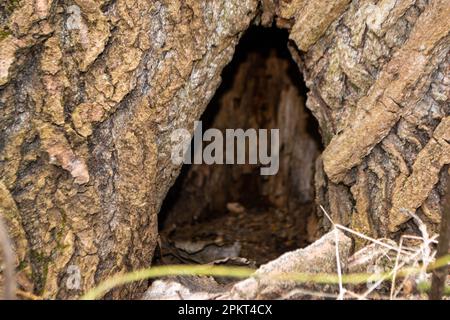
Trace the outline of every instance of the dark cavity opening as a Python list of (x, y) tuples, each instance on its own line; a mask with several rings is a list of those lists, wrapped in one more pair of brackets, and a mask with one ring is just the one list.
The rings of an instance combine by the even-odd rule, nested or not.
[(156, 254), (156, 263), (230, 263), (259, 265), (275, 258), (287, 251), (306, 246), (314, 239), (317, 229), (314, 200), (314, 174), (315, 160), (321, 151), (322, 145), (317, 123), (305, 106), (307, 90), (301, 74), (288, 49), (288, 35), (286, 31), (273, 28), (252, 27), (242, 38), (236, 49), (234, 59), (223, 71), (221, 85), (201, 118), (204, 132), (207, 128), (228, 129), (279, 129), (280, 143), (279, 172), (272, 176), (260, 176), (260, 165), (205, 165), (184, 165), (180, 174), (164, 201), (159, 216), (159, 226), (161, 238), (161, 248)]

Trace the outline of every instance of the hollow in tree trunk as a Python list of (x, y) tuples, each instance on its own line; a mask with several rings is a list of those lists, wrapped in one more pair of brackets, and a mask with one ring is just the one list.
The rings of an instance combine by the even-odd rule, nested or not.
[[(432, 231), (438, 230), (444, 184), (443, 173), (450, 161), (450, 44), (450, 8), (446, 0), (359, 1), (285, 0), (194, 0), (180, 1), (78, 0), (70, 1), (38, 0), (34, 1), (7, 1), (0, 4), (0, 208), (14, 241), (19, 275), (23, 286), (45, 297), (73, 298), (115, 273), (150, 266), (158, 237), (157, 216), (165, 196), (181, 169), (170, 160), (170, 135), (176, 128), (191, 128), (194, 121), (199, 119), (220, 83), (222, 70), (230, 61), (241, 36), (253, 24), (289, 30), (289, 50), (305, 79), (308, 90), (306, 105), (319, 123), (324, 149), (315, 164), (315, 187), (316, 205), (322, 205), (334, 220), (371, 236), (394, 238), (407, 231), (417, 232), (407, 212), (416, 212)], [(146, 283), (137, 283), (110, 293), (111, 297), (138, 297)], [(330, 222), (318, 216), (322, 233), (330, 227)]]

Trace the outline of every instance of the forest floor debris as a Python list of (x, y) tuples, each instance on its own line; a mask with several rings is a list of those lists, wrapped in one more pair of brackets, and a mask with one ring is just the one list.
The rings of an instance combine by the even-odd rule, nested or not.
[[(435, 261), (435, 248), (437, 235), (429, 235), (423, 222), (413, 213), (412, 217), (423, 236), (402, 235), (398, 243), (388, 239), (373, 239), (332, 221), (333, 229), (308, 247), (287, 252), (279, 257), (263, 265), (245, 280), (222, 283), (213, 277), (180, 276), (154, 281), (142, 299), (314, 299), (427, 299), (426, 290), (429, 286), (431, 275), (429, 268)], [(293, 274), (324, 275), (329, 274), (338, 275), (338, 281), (296, 281), (289, 277)], [(351, 236), (366, 239), (369, 244), (351, 255), (352, 245)], [(352, 276), (361, 277), (364, 281), (350, 281)], [(446, 283), (450, 284), (450, 277)], [(324, 211), (325, 215), (329, 218), (328, 214)]]
[[(155, 264), (200, 263), (209, 263), (225, 257), (244, 257), (258, 266), (275, 259), (284, 253), (308, 245), (305, 235), (300, 231), (306, 223), (302, 215), (289, 214), (284, 210), (276, 208), (247, 208), (239, 203), (227, 203), (227, 214), (214, 215), (210, 218), (180, 225), (170, 226), (161, 230), (160, 252)], [(303, 209), (306, 212), (311, 212), (311, 205), (305, 205)]]

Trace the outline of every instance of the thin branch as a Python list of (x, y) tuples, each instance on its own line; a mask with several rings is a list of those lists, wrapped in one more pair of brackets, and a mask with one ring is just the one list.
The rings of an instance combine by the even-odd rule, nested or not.
[(337, 268), (339, 283), (339, 294), (337, 298), (337, 300), (343, 300), (343, 298), (345, 294), (345, 289), (343, 288), (342, 279), (342, 270), (340, 261), (339, 248), (339, 239), (338, 230), (336, 227), (336, 225), (332, 219), (325, 210), (321, 204), (320, 207), (324, 214), (329, 220), (332, 224), (334, 229), (335, 239), (335, 246), (336, 254), (335, 252), (336, 258)]
[[(438, 245), (437, 250), (437, 258), (444, 256), (448, 253), (449, 249), (450, 233), (450, 181), (448, 172), (446, 169), (445, 179), (448, 185), (446, 195), (444, 201), (443, 211), (441, 221), (441, 226)], [(445, 283), (448, 273), (448, 266), (442, 266), (444, 267), (434, 270), (432, 278), (432, 282), (430, 294), (430, 299), (437, 300), (441, 300), (444, 292)]]
[(345, 293), (345, 289), (343, 288), (342, 279), (342, 272), (340, 259), (339, 250), (339, 240), (338, 229), (336, 228), (334, 229), (335, 239), (336, 259), (337, 264), (337, 268), (339, 284), (339, 295), (337, 299), (342, 301)]
[(393, 300), (395, 291), (395, 287), (397, 271), (399, 261), (400, 257), (401, 247), (402, 249), (403, 241), (404, 237), (401, 237), (399, 245), (399, 250), (397, 253), (395, 262), (394, 267), (394, 271), (395, 271), (393, 275), (391, 286), (390, 296), (390, 300)]
[[(392, 279), (393, 275), (393, 274), (397, 273), (397, 274), (402, 270), (401, 268), (406, 265), (407, 261), (405, 260), (395, 268), (391, 271), (388, 273), (386, 277), (380, 277), (378, 281), (363, 294), (364, 297), (366, 297), (373, 291), (377, 288), (378, 288), (381, 283), (388, 279)], [(429, 242), (434, 239), (430, 239), (426, 240), (428, 241), (424, 241), (423, 245), (421, 245), (414, 255), (410, 257), (407, 258), (411, 259), (414, 259), (418, 257), (423, 251), (423, 247), (425, 246), (429, 246)], [(408, 274), (411, 271), (408, 269), (403, 270)], [(420, 271), (419, 274), (423, 272), (422, 266), (421, 268), (417, 269)], [(411, 268), (411, 270), (415, 270), (413, 269)]]
[(14, 300), (16, 296), (15, 295), (16, 289), (15, 274), (15, 263), (14, 254), (12, 249), (12, 245), (9, 237), (7, 233), (7, 229), (1, 216), (0, 217), (0, 246), (3, 253), (3, 258), (5, 267), (4, 270), (4, 277), (5, 281), (4, 288), (4, 300)]
[[(387, 248), (393, 250), (397, 252), (399, 250), (398, 247), (393, 246), (382, 242), (382, 241), (372, 238), (361, 233), (351, 229), (339, 224), (334, 223), (330, 216), (323, 207), (321, 204), (320, 207), (323, 212), (332, 224), (334, 226), (342, 230), (353, 234), (359, 237)], [(407, 253), (405, 252), (405, 254), (409, 254)]]

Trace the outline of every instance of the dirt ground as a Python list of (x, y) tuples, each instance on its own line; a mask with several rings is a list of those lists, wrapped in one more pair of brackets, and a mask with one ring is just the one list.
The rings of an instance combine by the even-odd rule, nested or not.
[[(289, 213), (283, 210), (272, 208), (251, 208), (247, 209), (237, 203), (230, 203), (228, 212), (219, 216), (215, 216), (181, 226), (174, 225), (168, 226), (161, 232), (161, 243), (158, 263), (209, 263), (214, 261), (234, 259), (234, 263), (241, 264), (260, 265), (276, 258), (285, 252), (306, 246), (309, 242), (305, 236), (307, 227), (304, 220), (304, 214)], [(313, 209), (309, 205), (305, 205), (302, 209), (309, 212)], [(239, 257), (245, 259), (235, 259)]]

